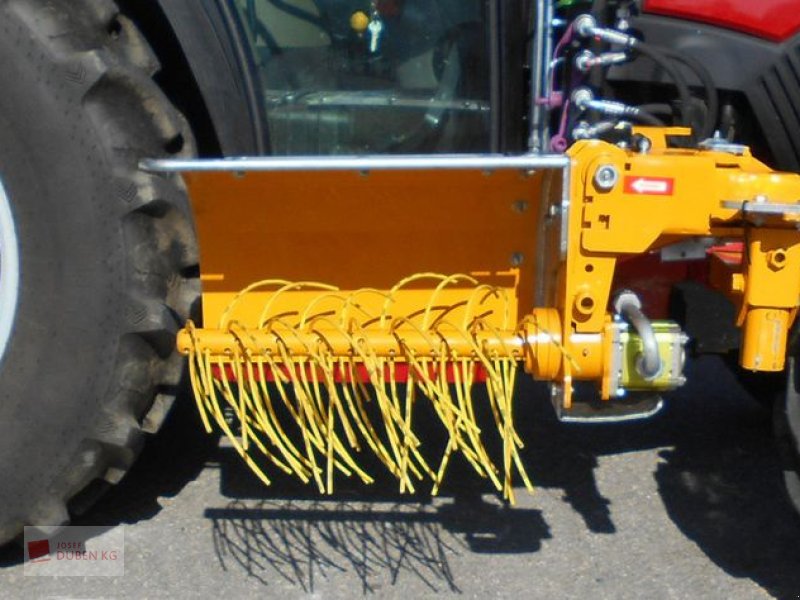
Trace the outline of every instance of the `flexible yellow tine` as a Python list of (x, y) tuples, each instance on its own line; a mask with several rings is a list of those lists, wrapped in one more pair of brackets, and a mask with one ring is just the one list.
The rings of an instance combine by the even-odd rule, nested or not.
[(381, 311), (380, 322), (381, 329), (385, 329), (386, 318), (389, 308), (394, 302), (398, 291), (407, 285), (421, 280), (430, 279), (441, 281), (442, 280), (447, 279), (447, 276), (435, 273), (420, 273), (405, 278), (396, 284), (390, 291)]
[[(385, 457), (388, 459), (389, 455), (374, 429), (361, 404), (360, 399), (355, 403), (359, 408), (362, 423), (366, 426), (366, 430), (370, 432), (366, 437), (368, 441), (372, 440), (375, 444), (373, 448), (378, 454), (385, 453)], [(368, 371), (372, 370), (374, 373), (375, 365), (370, 370), (369, 358), (348, 332), (340, 329), (337, 323), (333, 322), (326, 318), (320, 318), (319, 320), (323, 321), (341, 332), (346, 338), (350, 344), (352, 351), (357, 354)], [(355, 369), (351, 369), (351, 380), (357, 380)], [(390, 461), (393, 466), (389, 469), (394, 473), (396, 472), (396, 465), (395, 461)], [(364, 397), (369, 397), (369, 393), (365, 391)], [(379, 408), (383, 408), (379, 398)], [(388, 467), (390, 463), (385, 463)], [(379, 447), (381, 450), (374, 449)], [(384, 456), (381, 456), (382, 461)]]
[(267, 316), (270, 314), (272, 307), (279, 297), (290, 291), (308, 288), (315, 290), (334, 292), (339, 291), (338, 287), (316, 282), (296, 282), (294, 283), (288, 283), (273, 293), (265, 305), (259, 317), (257, 327), (260, 329), (264, 328), (265, 323), (269, 320)]
[[(242, 408), (242, 418), (243, 428), (248, 409), (255, 416), (254, 424), (259, 425), (262, 432), (266, 434), (267, 438), (274, 443), (275, 437), (269, 422), (263, 409), (264, 402), (259, 402), (259, 392), (255, 382), (255, 377), (252, 360), (248, 357), (245, 361), (248, 370), (246, 378), (250, 393), (244, 388), (245, 377), (240, 366), (237, 376), (239, 377), (241, 399), (246, 403)], [(267, 457), (279, 468), (289, 475), (296, 473), (296, 470), (282, 461), (273, 452), (269, 451), (257, 436), (252, 436), (251, 439), (261, 451)], [(243, 439), (242, 448), (248, 450)]]
[(225, 309), (222, 314), (219, 323), (219, 329), (227, 329), (230, 317), (233, 313), (235, 309), (244, 297), (248, 294), (259, 289), (274, 286), (282, 286), (291, 285), (291, 282), (283, 280), (264, 280), (253, 283), (236, 294), (232, 300)]
[(267, 485), (271, 485), (271, 480), (264, 474), (262, 470), (255, 462), (252, 458), (241, 446), (237, 438), (231, 430), (221, 411), (217, 410), (214, 415), (218, 426), (220, 427), (239, 455), (244, 459), (246, 463), (261, 480)]
[[(403, 425), (403, 444), (401, 450), (400, 472), (405, 476), (401, 480), (400, 493), (406, 492), (415, 493), (416, 489), (411, 479), (407, 477), (409, 470), (415, 471), (410, 462), (412, 454), (419, 445), (418, 441), (412, 431), (413, 397), (413, 385), (407, 382), (404, 402), (401, 403), (396, 381), (396, 361), (392, 358), (388, 363), (390, 392), (398, 406), (403, 403), (404, 418)], [(422, 473), (418, 471), (414, 476), (421, 481)], [(424, 464), (423, 469), (428, 465)]]
[[(523, 445), (518, 445), (514, 452), (514, 460), (519, 474), (527, 491), (531, 493), (534, 491), (534, 487), (528, 475), (518, 450)], [(509, 387), (508, 385), (509, 394), (508, 398), (511, 406), (513, 407), (513, 393), (515, 389), (515, 380), (517, 372), (517, 366), (516, 362), (510, 362), (507, 366), (510, 373), (509, 378)], [(513, 414), (511, 414), (512, 422), (513, 424)]]
[[(285, 443), (286, 436), (278, 423), (276, 429), (276, 418), (272, 412), (272, 403), (271, 396), (265, 386), (260, 385), (264, 378), (265, 360), (259, 355), (254, 360), (259, 376), (255, 377), (252, 371), (253, 363), (249, 363), (251, 370), (251, 378), (250, 383), (252, 390), (251, 395), (254, 399), (254, 406), (263, 430), (273, 445), (277, 447), (292, 472), (307, 483), (306, 469), (296, 454), (296, 448), (290, 443)], [(256, 397), (262, 401), (255, 401)]]
[(422, 328), (427, 331), (431, 326), (430, 319), (430, 314), (432, 311), (432, 307), (435, 305), (439, 295), (444, 288), (451, 284), (461, 281), (466, 281), (474, 285), (478, 283), (473, 277), (466, 275), (457, 275), (459, 274), (449, 276), (439, 283), (433, 292), (426, 306), (423, 319)]
[[(225, 395), (225, 389), (222, 382), (214, 380), (211, 367), (207, 371), (207, 376), (209, 379), (209, 390), (220, 390), (223, 395), (223, 399), (227, 402), (230, 402), (229, 398)], [(216, 394), (212, 393), (208, 399), (208, 402), (213, 410), (214, 417), (219, 420), (224, 419), (224, 415), (222, 413), (222, 408), (218, 403)], [(220, 360), (214, 361), (218, 369), (222, 363)]]
[(294, 370), (300, 374), (298, 380), (302, 390), (303, 406), (306, 422), (310, 424), (310, 430), (313, 435), (312, 439), (315, 447), (320, 453), (325, 454), (325, 431), (324, 418), (314, 394), (315, 391), (309, 380), (308, 373), (314, 371), (315, 367), (314, 361), (308, 356), (298, 360), (298, 368)]
[[(435, 306), (430, 307), (431, 312), (437, 311), (431, 322), (426, 329), (429, 331), (435, 331), (439, 322), (449, 316), (457, 316), (459, 309), (465, 309), (467, 304), (466, 300), (449, 306), (445, 305)], [(427, 306), (420, 311), (405, 316), (411, 320), (418, 317), (425, 317), (425, 313), (428, 308)]]
[[(343, 394), (346, 385), (343, 381), (339, 387), (334, 380), (331, 384), (336, 390), (339, 399), (336, 404), (337, 411), (339, 415), (339, 419), (343, 426), (349, 446), (359, 453), (362, 450), (352, 424), (347, 414), (346, 407), (341, 401), (339, 390), (341, 388)], [(343, 363), (331, 355), (332, 356), (328, 356), (330, 371), (332, 374), (336, 368), (340, 374), (344, 374)]]
[[(468, 416), (469, 421), (473, 423), (477, 423), (474, 411), (472, 390), (474, 386), (474, 367), (471, 361), (462, 360), (460, 365), (464, 368), (462, 373), (464, 382), (463, 395), (464, 410)], [(480, 429), (476, 432), (471, 429), (471, 435), (473, 436), (476, 449), (484, 457), (487, 473), (492, 480), (496, 482), (496, 476), (498, 471), (481, 440)]]
[(447, 376), (447, 361), (446, 354), (443, 348), (440, 354), (440, 366), (439, 373), (441, 397), (441, 401), (449, 407), (454, 417), (453, 427), (456, 434), (456, 447), (465, 457), (479, 475), (483, 476), (483, 467), (481, 466), (479, 457), (473, 450), (462, 434), (462, 431), (468, 431), (473, 426), (477, 427), (477, 425), (468, 422), (460, 409), (453, 400)]
[[(277, 431), (284, 442), (287, 449), (289, 450), (296, 461), (303, 465), (303, 479), (306, 484), (310, 479), (312, 466), (304, 454), (291, 440), (284, 429), (272, 403), (268, 401), (267, 406), (267, 410)], [(279, 372), (279, 367), (270, 354), (266, 354), (265, 357), (275, 377), (276, 386), (280, 398), (283, 404), (290, 408), (290, 413), (295, 423), (299, 425), (299, 416), (291, 405), (288, 395), (283, 382), (283, 377)], [(265, 397), (271, 397), (265, 384), (262, 380), (260, 384)]]
[[(281, 349), (283, 362), (288, 366), (289, 375), (298, 404), (298, 412), (300, 419), (298, 423), (303, 439), (307, 458), (311, 464), (312, 475), (321, 494), (325, 494), (325, 489), (321, 474), (321, 470), (316, 461), (315, 447), (320, 452), (324, 452), (324, 441), (315, 418), (313, 401), (310, 397), (311, 391), (305, 379), (307, 359), (304, 357), (293, 361), (284, 345)], [(301, 375), (299, 381), (297, 375), (298, 370)]]
[(394, 458), (394, 462), (398, 469), (397, 476), (402, 481), (406, 476), (400, 467), (402, 453), (400, 449), (400, 439), (394, 426), (400, 411), (393, 411), (394, 406), (391, 400), (387, 397), (384, 382), (384, 363), (373, 354), (367, 352), (357, 343), (356, 351), (362, 358), (372, 385), (379, 408), (383, 417), (384, 426)]
[[(310, 439), (316, 449), (322, 453), (324, 446), (323, 438), (313, 417), (314, 402), (309, 398), (310, 393), (305, 376), (306, 366), (307, 361), (306, 357), (292, 358), (286, 348), (281, 346), (281, 357), (285, 365), (289, 366), (288, 374), (297, 404), (301, 427), (304, 431), (304, 435), (307, 433), (311, 435)], [(309, 409), (313, 414), (309, 420)]]
[(327, 413), (326, 402), (323, 392), (320, 386), (319, 375), (319, 370), (323, 368), (319, 361), (317, 352), (310, 350), (309, 361), (309, 369), (303, 371), (303, 376), (307, 382), (309, 373), (311, 381), (309, 387), (312, 393), (311, 399), (313, 402), (314, 413), (318, 420), (320, 430), (326, 437), (329, 423), (325, 417)]
[(394, 464), (389, 453), (375, 431), (363, 405), (363, 398), (368, 396), (368, 392), (363, 384), (358, 377), (355, 364), (351, 362), (350, 367), (351, 388), (353, 392), (352, 397), (351, 414), (359, 416), (357, 421), (368, 444), (379, 458), (392, 474), (398, 474), (398, 466)]
[(437, 415), (447, 431), (450, 438), (457, 438), (458, 434), (455, 428), (456, 417), (453, 413), (452, 408), (443, 398), (443, 393), (439, 385), (435, 385), (428, 374), (429, 370), (427, 366), (429, 359), (423, 359), (421, 362), (421, 368), (417, 368), (417, 373), (431, 384), (422, 388), (427, 387), (426, 395), (429, 399)]
[(195, 402), (205, 430), (207, 434), (211, 434), (213, 431), (210, 424), (207, 411), (203, 403), (203, 398), (205, 394), (197, 372), (196, 360), (197, 354), (196, 357), (189, 361), (189, 374), (191, 385), (195, 398)]
[[(506, 390), (504, 393), (504, 398), (510, 402), (514, 392), (513, 385), (513, 378), (509, 389), (509, 384), (507, 371), (501, 370), (499, 382)], [(489, 329), (498, 340), (502, 340), (502, 336), (499, 330), (490, 323), (485, 322), (481, 324)], [(515, 430), (513, 433), (514, 437), (514, 441), (518, 446), (522, 444), (521, 440)], [(500, 364), (503, 370), (508, 362), (500, 362)], [(514, 368), (516, 368), (516, 362), (514, 362)]]
[[(474, 415), (471, 415), (467, 407), (470, 403), (471, 395), (471, 384), (468, 380), (470, 376), (460, 371), (467, 366), (462, 361), (454, 362), (454, 381), (457, 399), (461, 407), (462, 413), (467, 415), (467, 418), (474, 422)], [(473, 448), (479, 460), (482, 467), (482, 471), (478, 471), (480, 475), (489, 478), (496, 487), (500, 487), (495, 473), (496, 469), (478, 435), (476, 435), (472, 429), (468, 429), (467, 434), (469, 437)]]
[[(280, 364), (272, 353), (268, 352), (265, 356), (269, 362), (274, 376), (276, 386), (279, 390), (281, 399), (284, 405), (294, 420), (299, 421), (299, 413), (294, 403), (290, 400), (286, 391), (285, 384), (293, 385), (292, 379), (288, 374), (288, 370), (291, 369), (291, 365)], [(288, 349), (287, 344), (283, 336), (274, 329), (273, 325), (282, 325), (281, 321), (270, 322), (270, 333), (275, 336), (277, 342), (278, 354), (282, 356), (284, 353), (288, 353)], [(285, 367), (285, 370), (280, 367)]]
[[(422, 470), (432, 481), (435, 477), (435, 473), (420, 451), (422, 445), (415, 435), (410, 446), (411, 455)], [(406, 386), (406, 391), (407, 401), (412, 407), (416, 402), (416, 396), (418, 387), (415, 379), (416, 377), (413, 372), (409, 370)], [(412, 470), (412, 474), (420, 481), (424, 478), (422, 472)]]
[(506, 425), (507, 418), (506, 414), (504, 401), (502, 397), (502, 388), (497, 386), (494, 382), (487, 382), (487, 392), (491, 404), (497, 407), (498, 418), (496, 422), (497, 429), (503, 442), (503, 467), (504, 489), (507, 487), (508, 469), (506, 462), (506, 451), (508, 447), (508, 442), (507, 438), (508, 432)]
[(192, 346), (192, 352), (188, 360), (189, 366), (189, 376), (191, 385), (194, 395), (196, 405), (205, 429), (208, 434), (212, 433), (211, 425), (209, 421), (207, 412), (203, 404), (203, 399), (205, 395), (198, 370), (198, 363), (201, 359), (201, 354), (198, 349), (197, 341), (194, 332), (194, 325), (192, 321), (189, 321), (186, 328), (189, 333)]
[[(474, 350), (480, 359), (488, 366), (488, 362), (483, 355), (479, 347), (470, 336), (466, 336), (467, 341), (472, 345)], [(423, 331), (410, 321), (405, 321), (409, 324), (416, 329), (428, 338), (427, 334), (424, 334)], [(444, 323), (448, 323), (452, 328), (452, 325), (445, 321)], [(427, 373), (423, 375), (427, 377)], [(480, 432), (480, 430), (477, 431)]]
[(248, 398), (244, 381), (244, 372), (242, 364), (243, 358), (241, 355), (235, 356), (234, 367), (238, 385), (239, 417), (241, 429), (241, 443), (243, 450), (247, 451), (249, 447), (249, 434), (250, 422), (247, 415), (247, 402)]
[(312, 299), (301, 314), (298, 326), (299, 330), (304, 331), (306, 328), (306, 324), (310, 313), (316, 305), (325, 300), (340, 300), (343, 308), (346, 304), (348, 296), (343, 295), (341, 294), (329, 293), (327, 294), (322, 294)]
[[(373, 353), (371, 355), (364, 351), (361, 345), (347, 331), (342, 331), (350, 343), (352, 351), (358, 355), (365, 367), (372, 383), (379, 409), (384, 418), (384, 424), (395, 460), (391, 462), (399, 468), (399, 461), (400, 455), (397, 437), (393, 423), (400, 419), (399, 414), (393, 414), (391, 407), (392, 403), (385, 396), (385, 388), (382, 382), (384, 374), (384, 369), (382, 364)], [(338, 328), (337, 324), (325, 318), (320, 319), (334, 328)]]
[[(331, 452), (340, 457), (344, 462), (334, 458), (330, 467), (337, 469), (349, 478), (355, 472), (362, 481), (369, 482), (373, 479), (359, 468), (340, 440), (335, 431), (335, 417), (319, 424), (319, 430), (325, 433), (326, 439), (325, 452), (326, 456), (332, 456)], [(328, 406), (327, 411), (336, 410), (338, 395), (333, 378), (333, 373), (325, 367), (325, 357), (315, 357), (316, 364), (322, 371), (326, 381), (326, 391), (328, 395)], [(316, 369), (311, 371), (316, 374)]]
[[(269, 398), (261, 396), (255, 375), (253, 362), (247, 362), (250, 388), (250, 395), (252, 402), (250, 409), (256, 416), (257, 421), (267, 438), (278, 450), (286, 462), (273, 460), (288, 475), (297, 475), (304, 483), (308, 483), (308, 478), (304, 476), (305, 470), (299, 462), (297, 462), (285, 445), (275, 429), (270, 419), (269, 414), (264, 407), (270, 404)], [(256, 358), (258, 371), (263, 378), (263, 363), (260, 358)]]
[[(400, 471), (404, 476), (400, 481), (400, 494), (406, 492), (407, 488), (407, 479), (405, 476), (408, 471), (408, 466), (410, 447), (409, 435), (411, 416), (411, 408), (406, 395), (406, 400), (404, 408), (404, 430), (403, 437), (404, 443), (401, 449)], [(399, 403), (399, 395), (396, 380), (396, 364), (393, 358), (388, 361), (390, 395)], [(409, 482), (408, 492), (414, 493), (414, 488), (413, 483)]]
[[(249, 447), (249, 443), (253, 443), (265, 457), (269, 460), (276, 466), (282, 470), (288, 475), (292, 475), (292, 470), (285, 466), (283, 462), (272, 452), (270, 451), (256, 435), (252, 435), (245, 437), (243, 436), (240, 446), (243, 452), (248, 452)], [(246, 410), (239, 419), (244, 431), (245, 426), (249, 427), (249, 420), (248, 420)], [(241, 393), (245, 392), (240, 385), (239, 392)], [(239, 397), (244, 399), (245, 395)]]
[(324, 432), (326, 437), (325, 456), (326, 454), (327, 494), (333, 494), (333, 472), (335, 467), (348, 477), (352, 476), (352, 471), (343, 463), (335, 459), (335, 449), (339, 446), (338, 437), (335, 432), (335, 387), (331, 390), (330, 386), (326, 384), (327, 404), (327, 413), (324, 404), (322, 390), (319, 382), (318, 369), (322, 371), (327, 384), (332, 378), (332, 373), (327, 373), (324, 357), (322, 358), (314, 351), (311, 372), (313, 384), (313, 390), (316, 397), (317, 406), (315, 412), (321, 420), (319, 429)]
[(306, 451), (306, 455), (312, 466), (312, 475), (320, 493), (325, 494), (324, 484), (321, 478), (320, 470), (316, 462), (316, 458), (312, 444), (309, 438), (309, 429), (306, 425), (306, 420), (307, 418), (304, 407), (301, 403), (300, 408), (301, 421), (299, 423)]
[[(434, 473), (428, 464), (419, 452), (420, 442), (412, 430), (408, 429), (405, 432), (405, 443), (412, 455), (417, 461), (419, 468), (413, 462), (406, 462), (406, 468), (411, 470), (412, 475), (418, 479), (422, 479), (423, 473), (418, 469), (420, 468), (433, 479)], [(415, 380), (413, 369), (409, 368), (407, 387), (407, 394), (412, 393), (416, 386), (416, 378)], [(392, 381), (394, 391), (392, 393), (397, 394), (395, 383), (396, 382)], [(411, 397), (413, 403), (413, 394)]]
[(439, 493), (442, 482), (443, 482), (444, 474), (449, 463), (450, 456), (455, 448), (452, 436), (448, 442), (437, 472), (431, 494), (435, 496)]
[(334, 449), (335, 434), (334, 430), (335, 408), (335, 395), (329, 395), (328, 411), (327, 418), (327, 434), (326, 478), (327, 494), (333, 494)]
[[(314, 483), (322, 494), (333, 494), (336, 471), (368, 483), (374, 480), (358, 466), (356, 453), (365, 445), (399, 481), (400, 493), (415, 492), (415, 479), (432, 478), (434, 494), (440, 490), (454, 452), (460, 452), (475, 471), (487, 479), (511, 502), (515, 501), (514, 475), (517, 471), (527, 490), (533, 489), (521, 459), (522, 442), (514, 426), (513, 396), (518, 357), (504, 355), (506, 350), (486, 352), (495, 342), (478, 343), (489, 332), (503, 349), (513, 308), (506, 289), (484, 284), (467, 274), (420, 273), (403, 279), (388, 292), (370, 288), (344, 293), (334, 286), (314, 282), (260, 281), (242, 290), (224, 310), (220, 322), (236, 342), (227, 357), (200, 350), (192, 324), (186, 324), (190, 337), (189, 377), (204, 427), (210, 432), (213, 422), (232, 438), (222, 407), (229, 406), (241, 424), (241, 434), (231, 442), (261, 480), (270, 481), (250, 455), (259, 451), (282, 471)], [(447, 434), (447, 444), (435, 470), (423, 455), (424, 446), (413, 430), (417, 394), (425, 395)], [(485, 372), (488, 403), (502, 443), (502, 467), (495, 466), (476, 418), (475, 377), (478, 366)], [(264, 344), (277, 348), (274, 354), (256, 342), (253, 328), (236, 323), (237, 310), (248, 293), (271, 288), (259, 315), (258, 329), (272, 338)], [(390, 314), (401, 289), (423, 281), (432, 289), (423, 308), (402, 315)], [(370, 336), (388, 334), (395, 338), (400, 352), (396, 356), (380, 357), (370, 343)], [(301, 309), (279, 300), (288, 293), (311, 290), (310, 299)], [(330, 331), (348, 341), (351, 356), (334, 356)], [(403, 361), (409, 368), (404, 394), (397, 381), (397, 366)], [(449, 286), (458, 286), (461, 300), (439, 305)], [(431, 349), (417, 353), (403, 338), (411, 334)], [(455, 337), (465, 340), (470, 354), (458, 353), (447, 342)], [(528, 316), (519, 327), (543, 332), (536, 319)], [(567, 361), (575, 363), (555, 337), (560, 332), (547, 332)], [(215, 378), (215, 370), (233, 372), (233, 378)], [(288, 412), (279, 415), (275, 408), (282, 403)], [(267, 383), (267, 369), (273, 373), (274, 385)], [(379, 315), (370, 310), (383, 299)], [(362, 303), (361, 296), (378, 296)], [(465, 282), (473, 287), (461, 294)], [(289, 349), (300, 347), (299, 356)]]
[[(305, 455), (311, 467), (311, 474), (321, 493), (324, 493), (324, 487), (321, 478), (320, 469), (317, 463), (314, 448), (321, 450), (323, 444), (319, 437), (319, 432), (314, 429), (313, 419), (309, 416), (307, 408), (309, 403), (301, 384), (295, 379), (293, 371), (295, 371), (294, 365), (290, 364), (290, 374), (294, 395), (297, 401), (297, 407), (299, 419), (297, 423), (301, 434), (305, 451)], [(304, 368), (302, 361), (298, 366), (299, 370)]]
[(478, 304), (483, 304), (488, 296), (493, 295), (497, 297), (499, 291), (496, 287), (485, 284), (481, 284), (473, 290), (466, 304), (461, 329), (467, 331), (469, 328), (471, 321), (474, 316), (474, 303), (482, 292), (486, 292), (481, 300)]
[(372, 288), (362, 288), (348, 295), (340, 317), (340, 326), (345, 329), (350, 321), (350, 307), (356, 307), (365, 315), (367, 323), (377, 318), (366, 311), (359, 305), (354, 302), (359, 296), (369, 294), (378, 295), (386, 299), (392, 298), (388, 292)]
[[(398, 467), (398, 477), (401, 481), (405, 480), (407, 486), (413, 489), (413, 483), (408, 475), (409, 469), (414, 477), (421, 479), (422, 475), (415, 464), (408, 462), (403, 463), (403, 448), (409, 448), (418, 443), (416, 437), (410, 432), (406, 432), (405, 423), (400, 417), (401, 409), (399, 405), (399, 399), (397, 405), (386, 395), (386, 386), (383, 380), (384, 366), (380, 365), (380, 374), (380, 386), (378, 394), (383, 407), (388, 413), (384, 418), (387, 428), (387, 434), (390, 438)], [(404, 432), (402, 438), (397, 433), (396, 426)]]
[[(355, 472), (364, 483), (371, 483), (375, 480), (359, 467), (353, 457), (347, 450), (345, 446), (335, 434), (335, 430), (331, 430), (334, 431), (333, 446), (336, 453), (340, 456), (347, 466)], [(325, 369), (324, 373), (328, 379), (328, 383), (330, 390), (331, 405), (336, 412), (341, 414), (342, 406), (341, 399), (339, 396), (333, 376), (333, 371)], [(337, 462), (337, 466), (341, 469)]]
[(202, 353), (202, 359), (198, 361), (199, 373), (201, 379), (201, 383), (204, 391), (203, 401), (203, 405), (210, 417), (216, 419), (215, 410), (218, 410), (215, 394), (216, 387), (217, 385), (213, 377), (212, 368), (212, 359), (210, 351), (207, 350)]

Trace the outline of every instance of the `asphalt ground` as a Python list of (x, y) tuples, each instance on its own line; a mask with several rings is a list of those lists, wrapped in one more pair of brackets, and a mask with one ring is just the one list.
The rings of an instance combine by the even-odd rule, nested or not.
[(125, 528), (125, 577), (25, 577), (17, 546), (0, 551), (0, 596), (11, 598), (347, 598), (351, 597), (416, 598), (445, 594), (469, 598), (800, 598), (800, 520), (784, 497), (777, 455), (771, 436), (771, 415), (748, 397), (718, 360), (707, 358), (692, 364), (690, 386), (670, 396), (664, 412), (649, 421), (616, 425), (564, 425), (556, 423), (542, 386), (523, 384), (517, 406), (518, 430), (526, 442), (524, 456), (537, 489), (532, 496), (520, 490), (517, 506), (504, 506), (485, 484), (456, 463), (441, 497), (400, 497), (390, 479), (370, 488), (344, 484), (334, 497), (319, 498), (313, 491), (281, 479), (264, 489), (231, 451), (202, 434), (190, 400), (184, 398), (128, 476), (77, 523)]

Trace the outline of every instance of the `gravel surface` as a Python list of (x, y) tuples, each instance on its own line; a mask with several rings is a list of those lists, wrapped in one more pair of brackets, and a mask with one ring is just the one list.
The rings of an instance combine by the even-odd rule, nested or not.
[(0, 593), (4, 597), (101, 598), (191, 598), (195, 597), (340, 598), (359, 596), (422, 598), (444, 593), (469, 598), (503, 597), (548, 598), (800, 598), (800, 521), (783, 497), (780, 471), (770, 434), (771, 416), (748, 398), (716, 360), (706, 358), (692, 365), (692, 386), (670, 397), (666, 410), (649, 422), (596, 426), (558, 425), (539, 386), (523, 385), (518, 429), (527, 442), (525, 457), (538, 490), (531, 497), (520, 490), (518, 506), (505, 508), (485, 485), (457, 466), (440, 498), (397, 496), (388, 482), (371, 489), (343, 486), (335, 497), (322, 498), (289, 482), (280, 481), (263, 490), (232, 453), (200, 433), (190, 401), (185, 399), (128, 477), (79, 523), (125, 528), (125, 577), (116, 578), (49, 578), (24, 576), (16, 547), (0, 553)]

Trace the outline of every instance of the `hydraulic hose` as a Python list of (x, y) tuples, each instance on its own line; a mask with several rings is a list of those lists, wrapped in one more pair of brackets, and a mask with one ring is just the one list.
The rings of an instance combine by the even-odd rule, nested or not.
[(574, 90), (570, 100), (577, 108), (584, 111), (589, 110), (605, 115), (619, 117), (636, 120), (650, 125), (659, 126), (663, 126), (663, 122), (659, 119), (649, 112), (638, 107), (630, 106), (619, 102), (600, 99), (595, 99), (591, 90), (585, 87)]
[[(608, 11), (608, 0), (593, 0), (591, 13), (601, 27), (607, 26), (606, 18)], [(602, 70), (598, 69), (594, 69), (590, 74), (590, 85), (597, 90), (602, 90), (604, 83), (604, 74)], [(603, 47), (603, 43), (597, 39), (592, 45), (592, 50), (597, 54), (601, 54)]]
[(617, 45), (637, 52), (642, 55), (647, 57), (664, 70), (676, 86), (680, 99), (680, 122), (684, 125), (691, 125), (689, 117), (692, 99), (688, 84), (682, 73), (671, 62), (668, 56), (659, 49), (626, 33), (612, 29), (598, 27), (595, 17), (587, 13), (576, 18), (573, 23), (576, 31), (581, 37), (601, 40), (612, 45)]
[(658, 376), (662, 368), (657, 339), (651, 323), (641, 310), (641, 302), (634, 292), (626, 290), (619, 293), (614, 303), (614, 309), (620, 316), (634, 328), (642, 341), (643, 349), (636, 366), (638, 372), (646, 379), (652, 379)]
[(647, 125), (658, 127), (664, 127), (664, 122), (651, 113), (645, 109), (641, 107), (636, 107), (637, 111), (633, 116), (639, 121)]
[(700, 136), (701, 139), (706, 139), (712, 137), (714, 132), (719, 114), (719, 94), (712, 77), (708, 70), (700, 62), (693, 58), (676, 51), (668, 49), (661, 49), (666, 56), (688, 67), (698, 78), (703, 86), (707, 101), (707, 112), (703, 129)]
[(660, 67), (666, 71), (670, 78), (676, 86), (680, 98), (681, 104), (680, 112), (681, 116), (681, 123), (685, 125), (690, 125), (689, 112), (691, 105), (691, 95), (688, 84), (682, 73), (671, 63), (667, 55), (660, 50), (645, 42), (637, 40), (632, 47), (641, 54), (649, 58)]

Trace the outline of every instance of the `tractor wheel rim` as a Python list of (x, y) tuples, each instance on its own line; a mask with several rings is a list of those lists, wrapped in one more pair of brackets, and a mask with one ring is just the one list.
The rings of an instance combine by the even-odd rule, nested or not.
[(18, 239), (10, 201), (2, 180), (0, 180), (0, 362), (4, 357), (13, 328), (18, 301), (20, 274)]

